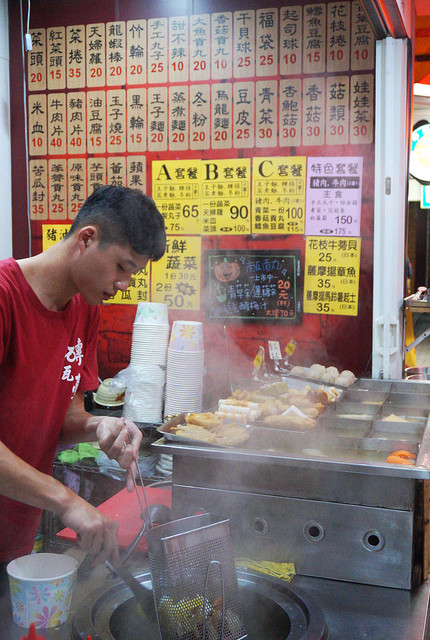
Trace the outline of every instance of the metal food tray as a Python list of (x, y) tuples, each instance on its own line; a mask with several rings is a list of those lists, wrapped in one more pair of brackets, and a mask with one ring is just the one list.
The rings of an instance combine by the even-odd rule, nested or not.
[(347, 388), (352, 390), (361, 389), (365, 389), (375, 391), (379, 391), (388, 393), (390, 390), (392, 385), (392, 381), (388, 380), (377, 379), (369, 378), (358, 378), (353, 385)]
[[(256, 391), (261, 390), (264, 395), (264, 387), (267, 387), (284, 382), (290, 387), (298, 389), (302, 389), (309, 387), (315, 390), (322, 389), (329, 393), (331, 388), (335, 388), (339, 393), (337, 398), (340, 398), (346, 390), (351, 388), (329, 383), (311, 378), (307, 378), (296, 376), (291, 376), (284, 374), (281, 376), (269, 376), (264, 382), (259, 381), (257, 386), (251, 390)], [(243, 387), (249, 387), (249, 381), (243, 383)], [(242, 387), (239, 385), (234, 385), (238, 388)]]
[(399, 405), (404, 406), (410, 405), (412, 407), (428, 408), (430, 411), (430, 395), (424, 395), (416, 393), (400, 392), (391, 392), (388, 396), (386, 403), (394, 407)]
[(347, 391), (342, 397), (342, 402), (355, 402), (379, 406), (387, 399), (388, 393), (384, 391), (378, 391), (363, 389), (352, 389)]
[(430, 386), (429, 382), (424, 382), (413, 380), (405, 380), (403, 381), (393, 381), (391, 384), (390, 393), (404, 393), (425, 395), (430, 396)]
[(328, 433), (336, 434), (336, 437), (342, 438), (349, 437), (362, 438), (368, 431), (372, 423), (370, 419), (359, 419), (351, 420), (346, 418), (334, 417), (334, 413), (321, 415), (318, 421), (318, 425), (324, 429)]
[[(158, 433), (165, 438), (166, 441), (181, 444), (197, 444), (211, 447), (230, 448), (235, 445), (225, 445), (201, 440), (194, 438), (186, 438), (186, 437), (177, 435), (171, 432), (172, 427), (175, 427), (185, 422), (186, 416), (190, 414), (190, 412), (183, 412), (185, 413), (179, 414), (161, 426), (157, 428)], [(249, 429), (250, 425), (236, 425)]]
[(328, 406), (326, 410), (320, 418), (333, 415), (334, 414), (338, 418), (344, 418), (352, 421), (357, 420), (373, 420), (382, 407), (380, 405), (366, 404), (358, 402), (348, 402), (343, 400), (341, 401), (337, 401)]
[(371, 424), (367, 433), (365, 433), (365, 437), (378, 439), (395, 440), (401, 442), (405, 441), (420, 443), (423, 436), (425, 427), (422, 423), (388, 422), (380, 420), (374, 420)]

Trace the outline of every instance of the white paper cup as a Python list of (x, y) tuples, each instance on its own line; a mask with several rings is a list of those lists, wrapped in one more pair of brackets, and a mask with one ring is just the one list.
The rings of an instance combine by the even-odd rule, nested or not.
[(177, 320), (173, 322), (169, 345), (170, 349), (178, 351), (197, 352), (201, 352), (203, 349), (203, 326), (201, 322)]
[(64, 554), (44, 553), (36, 553), (20, 557), (10, 562), (7, 566), (12, 607), (13, 619), (16, 624), (23, 627), (29, 628), (32, 622), (38, 630), (57, 627), (67, 621), (72, 597), (78, 563), (75, 558)]
[(143, 324), (162, 325), (168, 325), (168, 309), (166, 303), (144, 302), (138, 303), (135, 319), (135, 323)]

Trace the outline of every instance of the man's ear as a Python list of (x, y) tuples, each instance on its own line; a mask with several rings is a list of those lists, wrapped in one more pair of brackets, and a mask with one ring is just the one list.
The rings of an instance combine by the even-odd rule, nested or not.
[(82, 249), (86, 248), (96, 241), (98, 240), (99, 236), (98, 229), (91, 225), (80, 228), (78, 232), (78, 242)]

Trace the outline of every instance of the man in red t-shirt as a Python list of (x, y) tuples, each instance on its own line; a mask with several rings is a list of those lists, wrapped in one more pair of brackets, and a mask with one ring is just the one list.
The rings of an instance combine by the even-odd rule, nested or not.
[(131, 491), (141, 434), (135, 423), (123, 418), (93, 416), (84, 410), (84, 392), (98, 385), (96, 349), (99, 318), (99, 303), (112, 297), (118, 290), (125, 291), (132, 275), (144, 268), (149, 260), (157, 260), (164, 254), (166, 243), (164, 221), (152, 200), (138, 191), (123, 187), (103, 186), (96, 190), (85, 202), (64, 239), (39, 255), (16, 261), (11, 258), (0, 263), (0, 564), (31, 551), (42, 509), (57, 513), (65, 525), (76, 531), (79, 545), (94, 556), (94, 561), (119, 560), (115, 523), (51, 476), (57, 442), (98, 441), (101, 449), (127, 470), (127, 486)]

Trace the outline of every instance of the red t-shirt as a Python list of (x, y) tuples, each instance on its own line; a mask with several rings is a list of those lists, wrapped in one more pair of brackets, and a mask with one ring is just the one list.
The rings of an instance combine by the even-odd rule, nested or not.
[[(81, 392), (98, 387), (96, 344), (99, 320), (99, 307), (89, 305), (79, 294), (73, 297), (64, 310), (57, 312), (44, 307), (26, 280), (17, 262), (11, 258), (0, 262), (0, 440), (18, 456), (37, 469), (47, 474), (52, 473), (52, 464), (66, 412), (77, 390)], [(40, 510), (0, 495), (0, 562), (31, 552), (41, 513)]]

